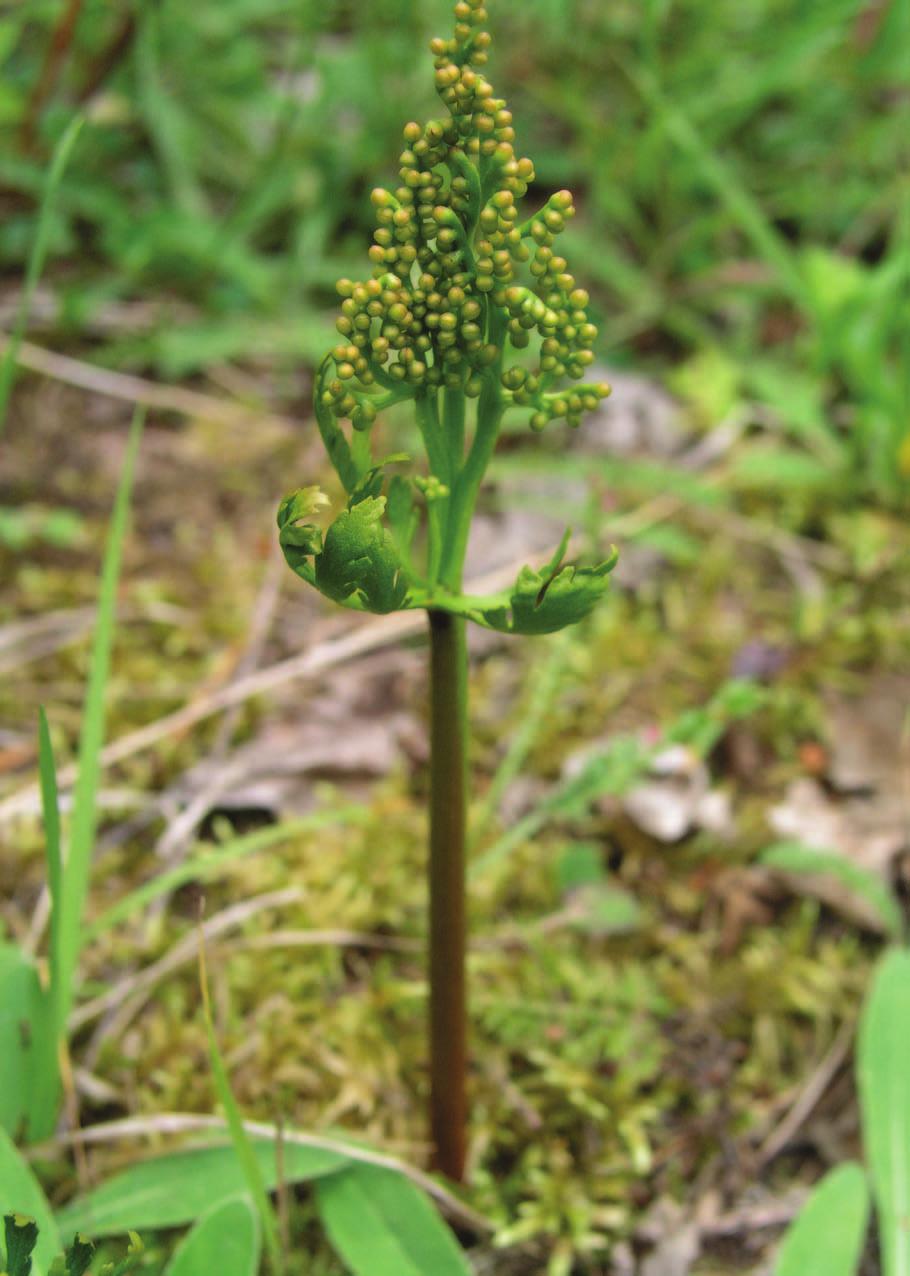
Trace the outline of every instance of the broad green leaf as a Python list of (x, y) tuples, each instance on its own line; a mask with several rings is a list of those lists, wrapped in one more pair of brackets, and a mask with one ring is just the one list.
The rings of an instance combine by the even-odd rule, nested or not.
[(910, 1230), (905, 1223), (910, 1212), (910, 1028), (910, 951), (894, 950), (885, 955), (877, 968), (861, 1021), (858, 1050), (858, 1079), (865, 1147), (877, 1211), (884, 1276), (910, 1276)]
[(769, 846), (759, 855), (759, 863), (789, 873), (826, 876), (834, 878), (870, 907), (874, 916), (880, 921), (882, 930), (892, 938), (897, 938), (901, 935), (903, 924), (901, 909), (893, 893), (878, 875), (853, 863), (837, 852), (817, 849), (796, 841), (782, 841)]
[(798, 1217), (788, 1230), (781, 1244), (774, 1270), (774, 1276), (855, 1276), (862, 1253), (868, 1224), (869, 1192), (865, 1173), (858, 1164), (846, 1163), (831, 1171), (814, 1190)]
[(205, 1214), (178, 1246), (165, 1272), (166, 1276), (255, 1276), (259, 1266), (260, 1246), (256, 1215), (249, 1201), (243, 1198), (220, 1203)]
[(424, 1194), (402, 1175), (372, 1166), (355, 1165), (343, 1173), (320, 1180), (316, 1188), (319, 1213), (334, 1248), (354, 1276), (470, 1276), (470, 1267), (452, 1233)]
[[(213, 1147), (195, 1148), (143, 1161), (109, 1180), (89, 1194), (70, 1203), (58, 1213), (59, 1230), (68, 1237), (79, 1231), (95, 1237), (121, 1234), (125, 1231), (174, 1227), (194, 1222), (209, 1208), (248, 1193), (246, 1178), (231, 1143)], [(286, 1144), (283, 1150), (283, 1173), (285, 1183), (305, 1182), (335, 1173), (349, 1163), (341, 1153)], [(274, 1141), (257, 1139), (252, 1145), (266, 1189), (273, 1190), (278, 1181)]]
[(9, 1214), (24, 1215), (35, 1220), (39, 1234), (33, 1257), (32, 1276), (44, 1276), (60, 1248), (60, 1239), (52, 1211), (37, 1180), (29, 1167), (5, 1132), (0, 1129), (0, 1217)]
[(510, 600), (511, 619), (506, 631), (515, 634), (542, 634), (551, 633), (579, 622), (591, 612), (610, 587), (608, 577), (615, 563), (615, 558), (591, 568), (565, 567), (550, 579), (528, 568), (522, 569)]
[(56, 1061), (53, 1016), (50, 1000), (42, 988), (36, 967), (30, 958), (13, 945), (0, 945), (0, 1124), (12, 1137), (32, 1139), (42, 1137), (52, 1129), (56, 1118), (56, 1107), (48, 1102), (56, 1097)]

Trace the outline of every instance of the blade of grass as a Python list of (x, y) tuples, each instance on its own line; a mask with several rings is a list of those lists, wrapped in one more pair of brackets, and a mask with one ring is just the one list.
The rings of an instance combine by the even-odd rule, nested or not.
[(57, 193), (71, 153), (84, 123), (84, 117), (78, 114), (70, 123), (57, 143), (43, 189), (35, 238), (27, 265), (24, 286), (10, 341), (0, 363), (0, 436), (3, 432), (10, 395), (15, 381), (18, 352), (24, 336), (33, 295), (44, 266), (50, 234), (50, 229)]
[(51, 902), (49, 957), (50, 979), (44, 1003), (47, 1027), (42, 1033), (34, 1023), (33, 1032), (36, 1043), (34, 1091), (29, 1125), (39, 1136), (53, 1129), (59, 1107), (61, 1087), (61, 1074), (58, 1050), (63, 1043), (65, 1028), (59, 1009), (61, 990), (60, 967), (60, 915), (63, 877), (58, 791), (55, 760), (45, 710), (39, 708), (39, 766), (47, 873)]
[(134, 416), (115, 502), (103, 565), (97, 618), (81, 732), (77, 780), (75, 786), (68, 850), (62, 874), (61, 906), (59, 912), (59, 992), (58, 1011), (61, 1023), (66, 1023), (72, 1005), (74, 980), (84, 936), (82, 922), (89, 881), (92, 853), (97, 821), (97, 793), (100, 777), (100, 756), (103, 740), (105, 713), (105, 700), (115, 619), (116, 597), (137, 454), (144, 421), (144, 409), (139, 409)]
[(558, 692), (570, 653), (570, 640), (560, 635), (555, 641), (548, 660), (543, 667), (528, 710), (499, 765), (474, 817), (470, 834), (470, 845), (473, 849), (483, 837), (498, 808), (505, 790), (521, 769), (530, 751), (534, 746), (549, 715)]
[(56, 767), (46, 714), (42, 706), (39, 710), (39, 767), (48, 885), (51, 899), (50, 948), (50, 975), (52, 991), (59, 987), (60, 937), (60, 918), (62, 874), (62, 863), (59, 806)]
[(199, 954), (199, 976), (203, 1007), (203, 1014), (208, 1042), (210, 1059), (216, 1091), (225, 1113), (231, 1139), (251, 1197), (259, 1215), (266, 1247), (273, 1272), (278, 1274), (284, 1271), (284, 1262), (280, 1244), (278, 1222), (266, 1190), (261, 1169), (244, 1125), (243, 1119), (231, 1087), (227, 1071), (218, 1043), (213, 1020), (209, 995), (204, 941), (200, 927)]
[(137, 80), (137, 98), (153, 147), (159, 158), (176, 206), (189, 216), (205, 217), (209, 211), (191, 162), (184, 115), (179, 104), (162, 83), (161, 54), (162, 17), (156, 5), (144, 5), (141, 11), (138, 34), (135, 44), (135, 61)]
[(757, 201), (743, 184), (731, 166), (727, 165), (707, 144), (694, 124), (679, 107), (669, 102), (649, 72), (635, 69), (624, 61), (617, 59), (618, 64), (645, 101), (661, 118), (668, 134), (696, 165), (705, 180), (752, 241), (758, 252), (775, 270), (792, 301), (811, 318), (815, 316), (814, 301), (793, 254), (784, 238), (770, 221)]

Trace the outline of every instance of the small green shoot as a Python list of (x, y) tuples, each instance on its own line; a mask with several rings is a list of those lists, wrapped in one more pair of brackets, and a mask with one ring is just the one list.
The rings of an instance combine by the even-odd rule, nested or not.
[(210, 1003), (204, 941), (200, 930), (199, 957), (199, 979), (210, 1060), (216, 1092), (224, 1110), (237, 1161), (242, 1171), (249, 1195), (259, 1217), (272, 1270), (278, 1276), (284, 1271), (284, 1258), (281, 1246), (278, 1222), (267, 1192), (261, 1168), (253, 1149), (253, 1144), (244, 1128), (242, 1116), (231, 1087), (230, 1081), (218, 1043)]
[(18, 357), (28, 321), (29, 312), (34, 292), (43, 270), (48, 246), (57, 193), (71, 154), (84, 123), (84, 117), (76, 115), (62, 134), (55, 149), (42, 194), (36, 233), (26, 270), (24, 286), (12, 333), (0, 358), (0, 437), (4, 429), (10, 395), (15, 382)]
[(74, 793), (67, 852), (62, 875), (59, 916), (53, 925), (57, 951), (58, 990), (56, 1000), (58, 1023), (65, 1026), (72, 1005), (79, 957), (84, 940), (83, 916), (88, 889), (97, 820), (97, 794), (100, 777), (100, 756), (103, 743), (105, 715), (105, 699), (115, 622), (116, 598), (136, 461), (144, 420), (144, 410), (138, 409), (133, 419), (114, 507), (103, 565), (97, 617), (82, 724), (77, 780)]

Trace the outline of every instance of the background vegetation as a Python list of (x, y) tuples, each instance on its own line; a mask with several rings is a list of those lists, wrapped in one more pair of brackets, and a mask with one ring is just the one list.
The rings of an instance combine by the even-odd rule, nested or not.
[[(898, 932), (905, 851), (910, 444), (910, 5), (906, 0), (646, 0), (492, 0), (492, 79), (515, 111), (521, 149), (536, 159), (538, 196), (571, 186), (581, 213), (565, 236), (574, 271), (593, 293), (614, 400), (581, 435), (510, 436), (498, 460), (473, 564), (479, 576), (548, 548), (557, 522), (622, 551), (621, 585), (598, 615), (565, 638), (478, 644), (473, 665), (475, 1109), (470, 1200), (497, 1238), (466, 1231), (478, 1272), (759, 1272), (805, 1184), (859, 1148), (850, 1063), (853, 1026), (880, 935)], [(276, 564), (272, 510), (286, 489), (321, 477), (309, 405), (313, 365), (332, 342), (336, 277), (362, 274), (372, 221), (369, 192), (393, 174), (403, 122), (437, 110), (425, 43), (450, 23), (449, 0), (0, 1), (0, 331), (26, 324), (0, 442), (0, 915), (8, 941), (43, 952), (40, 895), (45, 872), (36, 788), (38, 705), (48, 712), (66, 806), (78, 744), (102, 551), (135, 403), (147, 405), (112, 660), (85, 949), (72, 1018), (74, 1086), (85, 1125), (134, 1114), (157, 1141), (155, 1113), (210, 1113), (218, 1102), (192, 955), (203, 883), (216, 1027), (244, 1114), (309, 1130), (341, 1127), (417, 1164), (424, 1158), (422, 804), (425, 793), (421, 651), (324, 609)], [(295, 1271), (340, 1273), (306, 1198), (290, 1205)], [(80, 1167), (84, 1186), (147, 1151), (147, 1141), (99, 1146)], [(38, 1168), (56, 1206), (76, 1190), (70, 1155), (46, 1144)], [(823, 881), (794, 871), (807, 844), (829, 856)], [(42, 220), (39, 211), (55, 153), (81, 111)], [(391, 422), (389, 440), (408, 440), (409, 421)]]

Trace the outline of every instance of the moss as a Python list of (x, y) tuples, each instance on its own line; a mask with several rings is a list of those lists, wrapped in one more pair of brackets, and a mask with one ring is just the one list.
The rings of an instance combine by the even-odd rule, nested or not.
[[(788, 654), (762, 711), (744, 726), (759, 767), (735, 766), (729, 740), (711, 755), (710, 766), (734, 797), (736, 836), (695, 835), (677, 846), (659, 846), (607, 808), (548, 826), (472, 885), (472, 1203), (530, 1249), (485, 1253), (486, 1270), (599, 1273), (613, 1240), (631, 1232), (653, 1195), (672, 1193), (687, 1206), (697, 1177), (731, 1202), (750, 1180), (753, 1144), (859, 1004), (872, 949), (848, 927), (808, 903), (777, 906), (771, 924), (745, 921), (732, 947), (724, 922), (725, 873), (747, 864), (767, 834), (766, 812), (801, 767), (800, 745), (823, 734), (822, 690), (870, 666), (901, 667), (910, 642), (895, 605), (902, 587), (896, 570), (878, 579), (876, 592), (832, 583), (811, 626), (793, 638), (794, 594), (773, 553), (717, 536), (698, 561), (615, 598), (567, 642), (558, 693), (532, 742), (522, 775), (532, 799), (558, 777), (566, 758), (619, 731), (652, 738), (681, 712), (704, 703), (727, 677), (743, 644), (757, 636)], [(297, 836), (233, 865), (205, 887), (207, 915), (263, 892), (297, 885), (300, 899), (212, 943), (210, 965), (219, 1035), (238, 1097), (248, 1115), (318, 1129), (338, 1125), (418, 1162), (426, 1156), (424, 1007), (426, 988), (420, 948), (389, 952), (339, 945), (263, 950), (244, 946), (244, 938), (272, 929), (341, 929), (424, 940), (424, 776), (418, 765), (370, 788), (363, 822)], [(115, 656), (108, 733), (114, 739), (225, 677), (243, 644), (262, 573), (261, 495), (247, 477), (232, 479), (231, 514), (208, 539), (197, 528), (222, 518), (213, 492), (237, 468), (228, 449), (210, 457), (207, 485), (192, 473), (163, 553), (154, 549), (154, 529), (179, 499), (140, 487), (137, 523), (148, 539), (130, 549)], [(214, 1103), (194, 968), (191, 963), (159, 985), (120, 1038), (103, 1041), (94, 1069), (132, 1112), (211, 1111)], [(482, 795), (509, 742), (525, 720), (554, 644), (544, 641), (494, 648), (476, 664), (472, 689), (475, 792)], [(645, 926), (627, 937), (593, 937), (570, 927), (539, 926), (564, 906), (554, 865), (573, 840), (590, 842), (644, 908)], [(39, 699), (48, 702), (62, 761), (75, 747), (86, 655), (85, 640), (32, 664), (0, 700), (12, 729), (28, 735)], [(86, 988), (101, 987), (167, 953), (195, 924), (196, 892), (184, 890), (158, 922), (125, 924), (91, 944), (85, 959)], [(90, 603), (104, 506), (99, 501), (89, 542), (60, 561), (37, 562), (24, 574), (29, 612)], [(218, 727), (214, 722), (124, 763), (109, 775), (117, 787), (160, 790), (204, 756)], [(7, 923), (21, 933), (43, 877), (40, 831), (27, 820), (15, 828), (1, 860)], [(94, 916), (153, 873), (153, 827), (98, 855), (91, 903)], [(293, 1215), (301, 1270), (338, 1274), (304, 1197)], [(236, 730), (252, 739), (271, 706), (247, 706)], [(125, 1152), (96, 1148), (91, 1161), (100, 1178)], [(803, 1167), (798, 1156), (769, 1171), (776, 1183)], [(704, 1272), (731, 1273), (736, 1263), (725, 1256), (702, 1264)], [(289, 654), (279, 625), (266, 658)], [(83, 1121), (115, 1114), (85, 1101)], [(168, 623), (153, 615), (162, 604), (182, 610)], [(410, 708), (423, 713), (423, 688), (410, 691)], [(84, 1060), (91, 1030), (76, 1041), (76, 1062)]]

